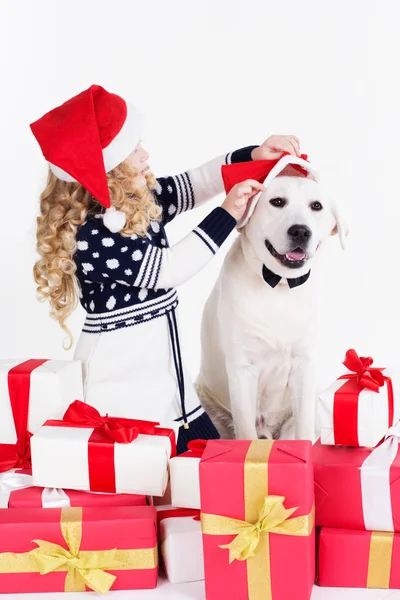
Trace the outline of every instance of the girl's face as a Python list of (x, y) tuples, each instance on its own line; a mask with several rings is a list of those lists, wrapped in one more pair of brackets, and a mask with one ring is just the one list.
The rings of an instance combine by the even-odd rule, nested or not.
[(133, 152), (129, 156), (127, 160), (131, 166), (141, 173), (144, 178), (149, 168), (148, 163), (147, 163), (149, 156), (148, 152), (145, 150), (140, 142), (135, 148)]

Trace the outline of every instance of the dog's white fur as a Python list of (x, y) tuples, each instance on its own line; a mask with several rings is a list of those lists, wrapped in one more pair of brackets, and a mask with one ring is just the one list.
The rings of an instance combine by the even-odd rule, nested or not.
[[(330, 235), (338, 233), (343, 246), (347, 230), (336, 209), (317, 182), (308, 178), (283, 175), (272, 181), (260, 198), (253, 214), (228, 252), (219, 277), (205, 307), (202, 324), (202, 359), (200, 372), (196, 385), (201, 401), (223, 438), (252, 439), (263, 437), (270, 439), (315, 439), (315, 395), (313, 369), (313, 345), (316, 326), (315, 318), (318, 270), (319, 249)], [(270, 253), (265, 244), (267, 238), (280, 255), (290, 251), (287, 230), (294, 224), (307, 225), (312, 231), (305, 265), (298, 269), (286, 267)], [(262, 277), (263, 265), (283, 278), (275, 288), (271, 288)], [(286, 278), (300, 277), (311, 269), (311, 274), (307, 282), (289, 290)], [(288, 204), (283, 208), (273, 207), (269, 201), (277, 197), (285, 198)], [(324, 206), (321, 211), (313, 211), (309, 205), (317, 200)]]

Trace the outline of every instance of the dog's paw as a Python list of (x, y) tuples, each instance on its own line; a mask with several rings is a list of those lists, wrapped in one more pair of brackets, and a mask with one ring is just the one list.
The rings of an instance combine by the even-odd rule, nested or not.
[(264, 415), (260, 414), (256, 419), (256, 424), (257, 438), (260, 439), (264, 439), (271, 440), (273, 439), (273, 435), (271, 431), (267, 425)]

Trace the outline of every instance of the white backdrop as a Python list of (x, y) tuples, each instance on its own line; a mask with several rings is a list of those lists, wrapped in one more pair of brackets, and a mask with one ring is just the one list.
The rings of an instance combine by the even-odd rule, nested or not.
[[(327, 252), (325, 276), (321, 290), (321, 320), (318, 361), (319, 382), (324, 385), (337, 376), (346, 349), (353, 346), (362, 354), (372, 354), (380, 365), (396, 366), (399, 361), (398, 341), (400, 332), (398, 279), (400, 208), (398, 165), (400, 154), (400, 88), (398, 81), (400, 3), (396, 0), (338, 0), (329, 3), (318, 0), (191, 0), (0, 0), (0, 156), (2, 221), (0, 240), (0, 257), (2, 270), (0, 357), (73, 357), (62, 349), (63, 331), (48, 315), (48, 307), (37, 302), (31, 268), (35, 259), (35, 218), (38, 208), (38, 197), (45, 180), (46, 167), (28, 124), (50, 109), (96, 82), (136, 103), (148, 118), (145, 142), (156, 175), (173, 174), (243, 145), (260, 143), (271, 133), (295, 133), (302, 139), (302, 148), (321, 169), (326, 182), (343, 207), (352, 228), (346, 253), (342, 253), (336, 238), (331, 238)], [(199, 328), (203, 305), (217, 276), (233, 235), (211, 265), (180, 289), (183, 338), (186, 361), (194, 378), (197, 372), (200, 358)], [(172, 243), (190, 231), (219, 200), (182, 217), (168, 227)], [(85, 315), (80, 307), (69, 321), (76, 340)]]

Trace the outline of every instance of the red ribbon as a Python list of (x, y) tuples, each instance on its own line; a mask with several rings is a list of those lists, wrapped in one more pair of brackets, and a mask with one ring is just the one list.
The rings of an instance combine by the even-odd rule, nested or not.
[(197, 439), (189, 441), (187, 445), (188, 451), (184, 453), (179, 455), (180, 458), (183, 457), (201, 458), (202, 457), (207, 444), (208, 440)]
[(133, 442), (141, 434), (169, 437), (171, 445), (171, 457), (176, 456), (176, 437), (173, 429), (159, 427), (159, 423), (132, 419), (103, 416), (93, 407), (81, 401), (77, 400), (70, 405), (65, 414), (62, 421), (50, 420), (45, 423), (46, 426), (53, 426), (79, 428), (94, 428), (88, 442), (89, 486), (91, 491), (98, 492), (116, 492), (115, 460), (114, 453), (114, 443), (128, 444)]
[(75, 400), (68, 408), (63, 417), (63, 421), (77, 426), (103, 429), (109, 438), (115, 442), (120, 443), (130, 443), (136, 439), (139, 434), (155, 435), (155, 428), (160, 424), (156, 422), (145, 421), (123, 418), (118, 418), (106, 416), (101, 416), (97, 409), (79, 400)]
[(8, 373), (8, 387), (13, 418), (17, 439), (16, 444), (0, 444), (0, 473), (13, 468), (31, 468), (30, 442), (30, 438), (32, 434), (28, 432), (28, 423), (31, 373), (47, 361), (47, 359), (30, 359), (12, 368)]
[(370, 368), (374, 360), (370, 357), (359, 357), (354, 349), (347, 351), (343, 364), (351, 371), (338, 378), (347, 380), (346, 383), (337, 390), (334, 397), (333, 415), (334, 425), (334, 434), (335, 444), (349, 446), (358, 446), (358, 405), (360, 392), (364, 389), (367, 389), (377, 393), (386, 383), (388, 395), (388, 427), (393, 426), (394, 412), (394, 399), (392, 382), (390, 378), (383, 375), (381, 368)]
[(182, 517), (193, 517), (194, 520), (199, 521), (200, 519), (200, 510), (192, 509), (184, 509), (176, 508), (178, 509), (162, 510), (157, 511), (157, 521), (159, 525), (162, 520), (169, 518)]

